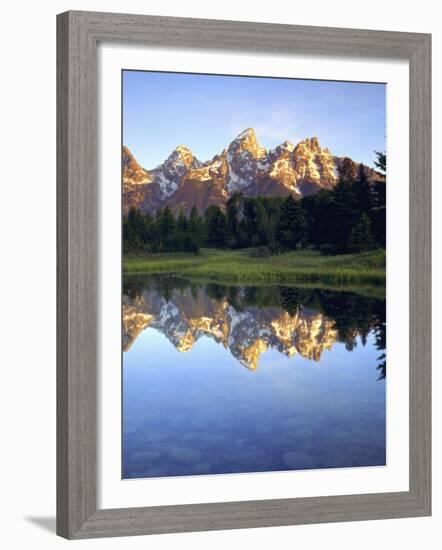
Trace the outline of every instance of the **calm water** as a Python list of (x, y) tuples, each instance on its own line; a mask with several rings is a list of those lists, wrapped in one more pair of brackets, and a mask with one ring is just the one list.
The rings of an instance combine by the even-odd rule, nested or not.
[(123, 314), (123, 478), (127, 478), (385, 465), (386, 368), (385, 363), (385, 301), (350, 293), (299, 289), (279, 286), (247, 287), (194, 284), (167, 276), (154, 277), (127, 276), (124, 281)]

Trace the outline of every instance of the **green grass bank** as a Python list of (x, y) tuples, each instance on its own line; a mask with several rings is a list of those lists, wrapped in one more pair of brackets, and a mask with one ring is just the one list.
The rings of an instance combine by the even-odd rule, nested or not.
[(334, 256), (324, 256), (315, 251), (296, 251), (278, 255), (259, 257), (254, 249), (228, 250), (202, 249), (198, 255), (175, 254), (135, 255), (123, 257), (123, 270), (125, 274), (140, 273), (152, 274), (169, 273), (193, 279), (243, 284), (261, 284), (270, 283), (293, 284), (304, 283), (316, 286), (351, 286), (364, 287), (369, 286), (384, 287), (386, 278), (385, 263), (385, 250), (380, 250), (359, 254), (353, 254)]

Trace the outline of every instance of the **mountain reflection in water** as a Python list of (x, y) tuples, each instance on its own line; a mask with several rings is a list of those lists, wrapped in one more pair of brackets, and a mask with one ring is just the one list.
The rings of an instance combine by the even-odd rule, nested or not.
[[(188, 352), (201, 337), (208, 336), (228, 350), (242, 365), (254, 371), (258, 366), (261, 353), (273, 348), (288, 357), (298, 354), (307, 359), (319, 361), (324, 350), (331, 350), (335, 342), (343, 342), (350, 352), (354, 347), (358, 336), (365, 345), (368, 334), (373, 330), (378, 350), (384, 350), (386, 344), (385, 301), (348, 292), (337, 292), (319, 289), (303, 289), (278, 285), (256, 287), (230, 286), (213, 283), (202, 285), (166, 275), (162, 276), (125, 276), (122, 311), (123, 327), (123, 351), (127, 352), (141, 332), (149, 326), (164, 334), (174, 347), (181, 352)], [(385, 353), (380, 353), (378, 367), (380, 378), (385, 378), (386, 370)]]
[(386, 357), (385, 300), (345, 292), (277, 286), (243, 286), (194, 283), (170, 276), (131, 276), (124, 276), (122, 313), (123, 335), (123, 407), (122, 474), (123, 479), (210, 474), (220, 474), (385, 465), (386, 461)]

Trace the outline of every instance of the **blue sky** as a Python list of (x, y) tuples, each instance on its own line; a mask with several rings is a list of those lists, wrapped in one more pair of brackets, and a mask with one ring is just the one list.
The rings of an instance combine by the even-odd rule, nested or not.
[(295, 144), (306, 137), (318, 136), (320, 146), (329, 148), (333, 155), (350, 157), (373, 167), (374, 150), (385, 150), (386, 118), (386, 86), (382, 84), (228, 76), (132, 71), (123, 71), (123, 141), (143, 167), (150, 169), (162, 163), (176, 146), (186, 144), (201, 161), (210, 159), (224, 149), (245, 128), (254, 127), (259, 144), (270, 149), (287, 139)]

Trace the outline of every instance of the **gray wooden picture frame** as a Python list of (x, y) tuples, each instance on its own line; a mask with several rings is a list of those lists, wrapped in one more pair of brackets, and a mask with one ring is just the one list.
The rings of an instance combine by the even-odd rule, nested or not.
[[(210, 20), (104, 13), (69, 11), (57, 17), (57, 409), (57, 533), (68, 539), (242, 528), (424, 516), (431, 514), (431, 278), (430, 271), (431, 181), (431, 35), (423, 34)], [(409, 61), (410, 133), (409, 173), (410, 177), (410, 322), (409, 491), (351, 495), (116, 509), (97, 509), (97, 267), (97, 44), (101, 41), (115, 41), (165, 46), (292, 54), (304, 53), (323, 55), (404, 59)]]

